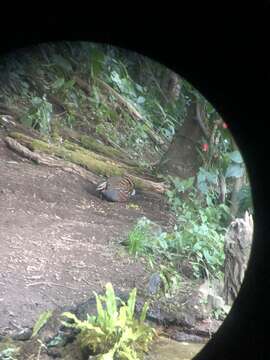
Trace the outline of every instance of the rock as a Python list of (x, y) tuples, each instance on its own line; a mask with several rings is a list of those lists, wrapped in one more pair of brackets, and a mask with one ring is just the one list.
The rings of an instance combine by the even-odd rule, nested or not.
[(183, 313), (178, 315), (177, 318), (177, 325), (178, 325), (186, 329), (189, 329), (195, 326), (196, 322), (196, 316), (194, 313), (188, 312), (183, 312)]
[(208, 307), (212, 310), (220, 309), (224, 307), (225, 303), (221, 296), (217, 296), (219, 295), (208, 294), (207, 300), (208, 302)]
[(189, 334), (182, 331), (176, 330), (177, 329), (172, 329), (168, 334), (172, 339), (180, 342), (199, 343), (203, 343), (207, 340), (205, 339), (207, 338), (193, 334)]
[(195, 335), (209, 338), (211, 335), (212, 334), (216, 333), (220, 326), (222, 322), (222, 321), (217, 320), (213, 319), (209, 319), (196, 324), (196, 326), (192, 329), (189, 330), (188, 333), (191, 334)]
[(177, 268), (179, 272), (183, 274), (189, 279), (194, 279), (194, 271), (191, 263), (187, 259), (183, 259), (177, 264)]
[(47, 350), (47, 353), (50, 357), (55, 358), (61, 358), (62, 356), (61, 349), (55, 348), (51, 348)]
[(147, 288), (147, 294), (150, 295), (154, 295), (158, 293), (160, 291), (162, 283), (162, 280), (159, 273), (156, 273), (152, 274), (149, 280)]
[[(63, 350), (66, 349), (67, 345), (71, 343), (75, 339), (76, 335), (76, 329), (68, 328), (64, 327), (60, 320), (65, 319), (61, 317), (62, 313), (67, 311), (74, 312), (74, 307), (62, 307), (62, 308), (54, 310), (51, 317), (47, 321), (44, 325), (39, 331), (37, 337), (33, 339), (33, 343), (37, 344), (37, 338), (44, 344), (46, 345), (47, 350), (47, 354), (52, 358), (57, 358), (62, 357)], [(26, 330), (25, 332), (16, 334), (16, 339), (24, 340), (24, 337), (31, 335)], [(40, 360), (46, 357), (42, 355), (44, 357), (40, 357)], [(70, 357), (71, 360), (75, 357)], [(28, 342), (22, 343), (27, 344)]]
[(198, 290), (199, 293), (206, 299), (207, 299), (208, 294), (218, 295), (218, 296), (222, 297), (223, 289), (224, 284), (222, 280), (217, 279), (213, 279), (211, 282), (207, 280), (202, 284), (200, 286)]
[(205, 307), (206, 312), (210, 314), (213, 310), (222, 309), (226, 312), (228, 312), (226, 308), (225, 302), (221, 295), (222, 293), (223, 284), (220, 280), (216, 280), (212, 282), (206, 281), (199, 287), (199, 291), (198, 292), (200, 296), (206, 304)]
[(77, 317), (77, 318), (81, 320), (85, 320), (87, 318), (87, 314), (95, 315), (96, 317), (97, 313), (96, 306), (96, 301), (95, 297), (92, 297), (77, 305), (75, 310), (74, 313)]
[(14, 340), (18, 340), (25, 341), (30, 339), (32, 335), (32, 330), (29, 328), (25, 328), (21, 330), (13, 335), (12, 334), (12, 339)]

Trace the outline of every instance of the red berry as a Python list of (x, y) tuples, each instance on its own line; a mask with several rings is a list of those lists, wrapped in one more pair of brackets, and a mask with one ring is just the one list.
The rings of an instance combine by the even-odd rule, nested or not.
[(205, 143), (203, 144), (202, 145), (202, 151), (207, 152), (209, 147), (210, 146), (206, 143)]

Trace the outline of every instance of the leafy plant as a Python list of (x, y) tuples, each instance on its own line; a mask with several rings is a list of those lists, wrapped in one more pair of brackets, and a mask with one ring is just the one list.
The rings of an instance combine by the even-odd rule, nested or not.
[(17, 348), (13, 348), (9, 347), (1, 351), (0, 352), (0, 360), (16, 360), (18, 359), (17, 354), (18, 356), (19, 349)]
[(216, 178), (206, 171), (201, 171), (197, 187), (203, 191), (199, 191), (193, 184), (193, 178), (184, 180), (169, 178), (173, 184), (172, 188), (167, 194), (169, 202), (177, 218), (177, 225), (174, 232), (168, 235), (170, 242), (170, 252), (186, 256), (192, 262), (195, 276), (199, 277), (212, 274), (214, 277), (221, 272), (224, 259), (223, 244), (226, 227), (229, 216), (229, 208), (224, 204), (216, 204), (215, 198), (216, 194), (207, 187), (215, 183)]
[(124, 242), (127, 244), (128, 250), (130, 254), (135, 255), (142, 254), (151, 240), (152, 235), (150, 230), (150, 226), (151, 222), (150, 220), (144, 217), (142, 217), (128, 234), (127, 240)]
[(232, 177), (236, 178), (241, 177), (244, 175), (245, 168), (243, 159), (239, 151), (234, 151), (232, 152), (227, 154), (227, 155), (231, 162), (230, 163), (226, 171), (225, 177), (227, 178)]
[(175, 292), (179, 289), (181, 282), (181, 278), (179, 273), (175, 268), (172, 263), (168, 265), (163, 265), (162, 263), (159, 267), (159, 274), (161, 278), (162, 282), (164, 295), (167, 297), (173, 296)]
[(51, 130), (52, 105), (47, 101), (45, 95), (43, 98), (37, 97), (33, 97), (31, 100), (32, 107), (31, 107), (26, 115), (21, 118), (21, 123), (29, 127), (32, 127), (38, 130), (44, 135), (49, 135)]
[(35, 324), (33, 329), (32, 338), (36, 336), (40, 330), (47, 322), (52, 315), (52, 311), (50, 310), (43, 312), (39, 317)]
[[(220, 276), (224, 260), (224, 253), (223, 249), (225, 228), (220, 225), (220, 218), (224, 211), (213, 206), (205, 208), (198, 208), (193, 204), (182, 203), (181, 208), (181, 215), (178, 216), (178, 224), (172, 232), (164, 232), (156, 233), (152, 231), (150, 220), (141, 219), (134, 227), (129, 234), (126, 242), (130, 253), (136, 255), (145, 255), (151, 263), (153, 267), (159, 267), (161, 275), (165, 270), (169, 273), (176, 269), (179, 257), (185, 257), (192, 263), (195, 277), (214, 276)], [(165, 294), (170, 287), (175, 287), (175, 285), (166, 281), (170, 277), (165, 278), (162, 274), (164, 285)], [(180, 282), (176, 271), (170, 276), (179, 284)]]
[(97, 311), (97, 316), (92, 316), (88, 315), (86, 321), (80, 321), (74, 314), (67, 312), (61, 314), (66, 318), (73, 323), (63, 321), (62, 323), (67, 327), (71, 327), (80, 330), (78, 337), (78, 341), (82, 349), (88, 349), (91, 354), (98, 355), (98, 359), (103, 360), (112, 360), (116, 358), (123, 360), (136, 360), (141, 359), (144, 353), (148, 351), (148, 347), (155, 334), (155, 330), (145, 323), (146, 314), (148, 307), (147, 303), (144, 304), (139, 320), (135, 319), (136, 288), (131, 291), (127, 304), (120, 300), (121, 305), (118, 311), (117, 300), (111, 282), (106, 285), (106, 291), (105, 296), (97, 295), (95, 292)]
[(229, 312), (230, 308), (228, 305), (226, 305), (220, 308), (214, 309), (212, 310), (212, 314), (213, 318), (215, 318), (217, 320), (223, 320), (221, 321), (225, 320), (225, 319)]

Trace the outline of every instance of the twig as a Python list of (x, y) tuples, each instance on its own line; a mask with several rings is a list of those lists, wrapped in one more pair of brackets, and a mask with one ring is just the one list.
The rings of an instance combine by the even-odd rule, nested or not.
[(40, 356), (42, 348), (45, 348), (43, 349), (47, 350), (47, 348), (45, 344), (39, 339), (37, 340), (40, 344), (40, 345), (37, 356), (37, 360), (41, 359), (40, 358)]
[(75, 291), (81, 291), (81, 290), (73, 288), (74, 287), (67, 286), (62, 284), (58, 284), (53, 282), (34, 282), (36, 283), (31, 283), (26, 285), (27, 287), (39, 285), (46, 285), (51, 287), (52, 286), (57, 286), (62, 287)]
[(124, 98), (115, 90), (109, 85), (102, 80), (97, 78), (97, 82), (105, 89), (113, 94), (118, 100), (122, 105), (126, 106), (131, 114), (132, 115), (138, 119), (141, 120), (143, 120), (143, 118), (141, 114), (136, 110), (134, 106), (133, 106)]

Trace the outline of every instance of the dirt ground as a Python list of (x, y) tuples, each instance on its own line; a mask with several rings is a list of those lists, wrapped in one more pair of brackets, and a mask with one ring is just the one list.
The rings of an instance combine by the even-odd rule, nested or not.
[(163, 201), (158, 197), (138, 194), (132, 202), (138, 206), (130, 208), (130, 204), (111, 203), (104, 201), (97, 197), (94, 186), (78, 176), (72, 175), (59, 169), (36, 165), (22, 158), (7, 148), (0, 136), (0, 164), (1, 168), (0, 183), (0, 305), (1, 312), (0, 323), (0, 334), (23, 327), (32, 326), (40, 313), (45, 310), (65, 305), (74, 305), (91, 296), (93, 291), (100, 291), (109, 280), (118, 290), (128, 290), (134, 287), (143, 288), (150, 277), (143, 262), (128, 256), (119, 243), (138, 218), (144, 215), (163, 226), (167, 226), (170, 220)]

